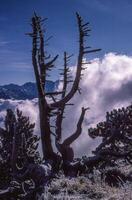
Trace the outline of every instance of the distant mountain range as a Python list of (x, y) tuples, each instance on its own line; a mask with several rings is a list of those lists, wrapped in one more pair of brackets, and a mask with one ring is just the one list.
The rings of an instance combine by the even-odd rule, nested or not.
[[(36, 98), (37, 98), (38, 94), (37, 96), (37, 88), (35, 83), (31, 82), (28, 82), (22, 85), (12, 84), (11, 84), (0, 86), (0, 99), (9, 99), (22, 100), (31, 99), (29, 100)], [(53, 81), (47, 81), (45, 86), (46, 92), (51, 92), (55, 91), (58, 86), (59, 82), (60, 81), (51, 82)]]

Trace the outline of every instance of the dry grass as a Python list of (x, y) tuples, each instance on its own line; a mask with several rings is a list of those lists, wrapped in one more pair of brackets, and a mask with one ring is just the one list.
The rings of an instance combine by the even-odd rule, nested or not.
[[(132, 200), (132, 183), (129, 182), (118, 188), (108, 186), (105, 182), (101, 180), (99, 175), (97, 171), (96, 172), (94, 175), (94, 182), (93, 182), (88, 179), (88, 177), (81, 176), (81, 177), (69, 179), (62, 176), (58, 179), (54, 179), (51, 184), (50, 188), (50, 192), (53, 194), (58, 194), (64, 191), (65, 190), (70, 195), (78, 195), (80, 200), (87, 200), (91, 199), (95, 200), (99, 199), (104, 200)], [(127, 171), (129, 171), (129, 166)]]

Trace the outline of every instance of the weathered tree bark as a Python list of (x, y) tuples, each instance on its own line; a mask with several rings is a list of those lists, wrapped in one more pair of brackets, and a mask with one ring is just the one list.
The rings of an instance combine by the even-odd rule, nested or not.
[[(40, 25), (41, 19), (35, 14), (33, 18), (32, 19), (32, 25), (33, 31), (32, 36), (33, 40), (33, 44), (32, 59), (34, 70), (36, 81), (38, 92), (39, 115), (40, 117), (40, 129), (41, 135), (42, 147), (43, 155), (45, 159), (51, 159), (53, 154), (53, 150), (51, 142), (51, 138), (50, 134), (51, 134), (50, 130), (49, 117), (49, 107), (46, 100), (45, 95), (45, 91), (44, 91), (46, 72), (46, 67), (44, 61), (45, 57), (44, 52), (44, 46), (43, 42), (44, 42), (43, 36)], [(38, 49), (37, 40), (39, 36), (40, 42), (39, 51), (39, 55), (36, 53), (38, 53)]]
[(72, 98), (79, 89), (79, 85), (81, 77), (81, 73), (84, 68), (83, 67), (83, 56), (86, 54), (99, 51), (102, 49), (96, 49), (88, 51), (85, 49), (89, 48), (84, 46), (84, 41), (85, 37), (89, 36), (88, 35), (88, 32), (92, 30), (88, 29), (88, 26), (87, 28), (88, 23), (84, 24), (82, 19), (78, 13), (76, 13), (77, 20), (79, 32), (79, 52), (77, 64), (77, 69), (75, 79), (73, 83), (72, 87), (70, 91), (64, 98), (57, 102), (50, 104), (51, 109), (52, 108), (56, 108), (60, 107), (65, 104), (70, 100), (72, 99)]
[(40, 127), (41, 135), (42, 145), (42, 149), (44, 157), (44, 159), (48, 160), (49, 159), (53, 159), (54, 152), (53, 151), (51, 139), (51, 134), (49, 118), (50, 113), (49, 108), (45, 103), (46, 102), (44, 102), (40, 100), (42, 102), (39, 102), (40, 116)]
[[(70, 71), (68, 67), (68, 62), (71, 56), (67, 56), (69, 55), (65, 52), (64, 53), (64, 67), (63, 72), (59, 75), (63, 75), (63, 85), (61, 99), (62, 99), (66, 96), (67, 88), (69, 82), (71, 82), (73, 81), (68, 79), (70, 78), (69, 75)], [(56, 140), (60, 141), (62, 136), (62, 122), (64, 117), (64, 113), (66, 105), (67, 104), (63, 104), (63, 106), (62, 104), (60, 108), (59, 106), (58, 113), (58, 114), (56, 118)]]
[(88, 110), (88, 108), (84, 108), (83, 106), (82, 110), (81, 115), (78, 122), (76, 131), (75, 132), (75, 133), (70, 136), (66, 139), (64, 140), (63, 144), (64, 146), (68, 146), (72, 144), (80, 135), (82, 131), (82, 125), (86, 111)]
[[(70, 92), (67, 93), (67, 84), (72, 81), (68, 77), (69, 69), (67, 66), (70, 56), (69, 57), (65, 51), (64, 56), (64, 73), (63, 71), (64, 80), (62, 95), (60, 100), (56, 101), (55, 95), (59, 95), (61, 92), (57, 92), (46, 94), (45, 89), (45, 85), (47, 76), (47, 72), (51, 70), (54, 66), (54, 63), (58, 57), (58, 55), (51, 59), (50, 55), (46, 55), (47, 53), (45, 49), (45, 36), (42, 30), (42, 24), (45, 19), (43, 20), (38, 16), (37, 16), (35, 12), (32, 18), (32, 28), (33, 32), (29, 34), (32, 38), (32, 60), (36, 81), (38, 93), (39, 104), (40, 124), (40, 128), (42, 144), (43, 155), (45, 159), (53, 159), (54, 155), (55, 155), (53, 149), (51, 139), (51, 134), (53, 134), (51, 130), (50, 117), (51, 117), (57, 114), (56, 122), (56, 126), (54, 135), (55, 135), (57, 140), (60, 140), (62, 135), (62, 125), (64, 110), (66, 105), (70, 101), (77, 91), (80, 91), (79, 85), (82, 73), (84, 63), (83, 62), (83, 56), (86, 54), (98, 51), (101, 49), (87, 50), (89, 47), (84, 47), (84, 40), (90, 30), (88, 27), (88, 23), (83, 23), (82, 19), (78, 13), (76, 13), (77, 20), (79, 33), (79, 52), (77, 64), (77, 69), (75, 79), (71, 88)], [(70, 137), (67, 140), (68, 143), (72, 143), (76, 139), (77, 139), (81, 132), (81, 127), (85, 112), (85, 108), (82, 112), (80, 120), (78, 124), (77, 131)], [(52, 103), (48, 103), (46, 97), (47, 95), (51, 97), (53, 101)], [(58, 110), (55, 113), (54, 110)]]
[(77, 125), (77, 130), (72, 135), (65, 139), (63, 143), (61, 144), (56, 138), (56, 146), (59, 152), (61, 153), (63, 161), (66, 162), (72, 162), (74, 158), (74, 152), (72, 147), (69, 146), (80, 136), (80, 135), (82, 131), (82, 124), (84, 119), (85, 113), (88, 108), (82, 108), (82, 112)]

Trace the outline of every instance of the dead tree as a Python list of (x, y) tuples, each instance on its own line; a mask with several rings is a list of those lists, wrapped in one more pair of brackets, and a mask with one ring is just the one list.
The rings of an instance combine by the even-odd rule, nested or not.
[[(95, 50), (88, 49), (91, 47), (85, 47), (84, 42), (85, 44), (85, 37), (89, 36), (89, 32), (92, 31), (88, 28), (89, 23), (84, 23), (83, 20), (77, 12), (76, 14), (79, 33), (79, 53), (77, 63), (77, 68), (75, 78), (72, 86), (69, 92), (67, 92), (67, 84), (72, 80), (68, 80), (68, 76), (69, 68), (67, 67), (67, 63), (70, 57), (64, 52), (64, 69), (63, 73), (64, 79), (63, 90), (60, 92), (46, 93), (45, 89), (45, 85), (49, 71), (51, 71), (58, 56), (58, 55), (51, 59), (51, 55), (48, 55), (45, 48), (46, 44), (49, 39), (45, 39), (45, 32), (42, 28), (43, 22), (47, 19), (43, 19), (35, 14), (32, 18), (32, 28), (33, 32), (28, 34), (32, 37), (32, 60), (36, 81), (38, 93), (39, 108), (40, 122), (40, 126), (42, 145), (43, 155), (45, 159), (53, 159), (55, 155), (52, 145), (51, 135), (54, 134), (58, 142), (61, 138), (62, 132), (61, 134), (63, 116), (65, 107), (67, 104), (73, 97), (77, 91), (81, 92), (80, 91), (79, 85), (82, 74), (82, 70), (85, 70), (84, 65), (87, 63), (84, 63), (83, 59), (85, 55), (90, 53), (99, 51), (101, 49), (93, 49)], [(86, 109), (83, 108), (80, 118), (78, 123), (77, 130), (73, 135), (63, 142), (63, 146), (65, 144), (68, 146), (80, 135), (81, 131), (81, 127)], [(57, 116), (56, 122), (55, 133), (52, 133), (50, 120), (52, 116)], [(46, 97), (48, 96), (52, 98), (52, 102), (49, 103)], [(56, 95), (61, 95), (60, 101), (55, 99)]]
[(81, 115), (77, 124), (77, 127), (75, 133), (74, 133), (63, 141), (62, 145), (60, 142), (60, 141), (56, 139), (56, 146), (60, 153), (61, 153), (63, 161), (67, 161), (72, 162), (74, 157), (74, 152), (73, 150), (70, 146), (80, 135), (82, 131), (82, 124), (84, 119), (85, 113), (88, 108), (82, 108), (82, 110)]

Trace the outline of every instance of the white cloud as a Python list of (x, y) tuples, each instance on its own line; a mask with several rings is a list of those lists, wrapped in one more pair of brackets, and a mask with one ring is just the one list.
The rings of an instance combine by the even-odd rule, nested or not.
[[(87, 65), (87, 69), (85, 70), (83, 78), (80, 85), (82, 89), (82, 95), (77, 94), (71, 102), (76, 104), (72, 108), (70, 107), (67, 111), (67, 117), (63, 124), (65, 135), (70, 135), (75, 129), (77, 120), (81, 111), (81, 106), (90, 107), (90, 109), (87, 113), (85, 122), (83, 125), (83, 132), (79, 139), (77, 139), (74, 145), (76, 155), (90, 152), (95, 144), (98, 143), (98, 139), (94, 141), (88, 138), (88, 128), (91, 126), (95, 126), (96, 123), (105, 119), (105, 115), (106, 111), (109, 111), (115, 108), (128, 105), (131, 101), (132, 93), (132, 57), (124, 55), (118, 55), (114, 53), (110, 53), (105, 55), (102, 59), (97, 59), (91, 60), (92, 64)], [(73, 74), (75, 74), (75, 68), (73, 68)]]
[[(96, 123), (105, 119), (105, 115), (106, 111), (110, 111), (114, 108), (116, 108), (129, 105), (131, 103), (132, 91), (132, 57), (124, 55), (118, 55), (114, 53), (110, 53), (105, 55), (102, 59), (97, 59), (91, 60), (92, 64), (88, 65), (86, 70), (85, 70), (83, 78), (80, 85), (82, 89), (82, 95), (76, 94), (75, 97), (70, 102), (75, 104), (75, 105), (66, 109), (66, 118), (63, 123), (63, 132), (64, 138), (71, 134), (75, 131), (77, 122), (80, 115), (81, 109), (82, 106), (86, 107), (90, 107), (90, 109), (87, 113), (85, 120), (83, 124), (83, 130), (82, 135), (78, 139), (73, 145), (75, 151), (75, 155), (88, 154), (94, 147), (99, 141), (97, 140), (94, 141), (88, 137), (88, 128), (95, 125)], [(0, 105), (0, 117), (4, 118), (5, 109), (10, 107), (14, 109), (16, 107), (23, 111), (24, 114), (30, 116), (32, 122), (36, 122), (36, 127), (35, 132), (39, 132), (38, 123), (39, 125), (39, 118), (38, 113), (37, 100), (30, 101), (28, 100), (25, 101), (1, 100)], [(72, 68), (72, 73), (75, 74), (75, 67)]]

